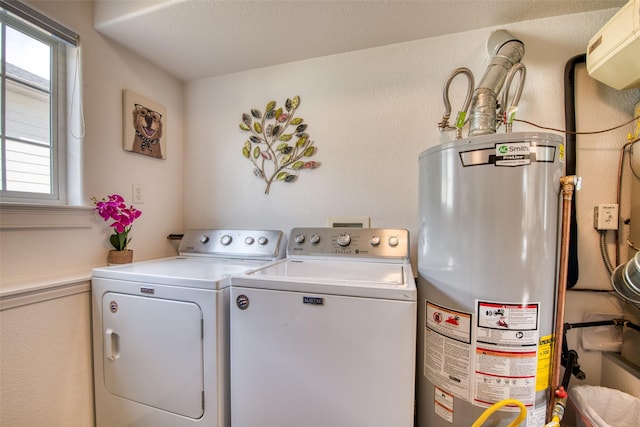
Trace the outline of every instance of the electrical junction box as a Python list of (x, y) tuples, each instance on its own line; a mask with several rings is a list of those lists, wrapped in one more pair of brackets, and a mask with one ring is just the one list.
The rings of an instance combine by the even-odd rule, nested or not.
[(640, 0), (629, 0), (604, 26), (589, 42), (586, 59), (587, 72), (593, 78), (609, 86), (619, 90), (640, 87)]
[(618, 230), (618, 204), (601, 204), (594, 207), (594, 227), (598, 230)]

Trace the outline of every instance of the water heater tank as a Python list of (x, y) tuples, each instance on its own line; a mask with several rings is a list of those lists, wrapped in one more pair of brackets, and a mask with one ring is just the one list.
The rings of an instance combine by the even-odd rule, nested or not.
[[(551, 345), (554, 334), (560, 179), (564, 166), (564, 146), (562, 137), (553, 134), (533, 132), (516, 132), (467, 138), (432, 147), (421, 154), (419, 170), (418, 304), (417, 381), (417, 427), (468, 427), (491, 405), (508, 398), (520, 400), (527, 408), (527, 426), (544, 426), (551, 361)], [(505, 427), (514, 419), (517, 408), (513, 407), (492, 415), (492, 427)]]
[(619, 90), (640, 87), (640, 0), (629, 0), (589, 42), (586, 61), (588, 74), (593, 78), (609, 86)]

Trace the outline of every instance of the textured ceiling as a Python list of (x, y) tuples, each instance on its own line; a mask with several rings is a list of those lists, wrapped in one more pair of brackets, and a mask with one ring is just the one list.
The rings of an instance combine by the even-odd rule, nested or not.
[(627, 0), (385, 0), (332, 1), (328, 0), (141, 0), (94, 0), (94, 26), (100, 33), (124, 45), (181, 80), (186, 81), (339, 53), (461, 32), (475, 29), (540, 18), (622, 6)]

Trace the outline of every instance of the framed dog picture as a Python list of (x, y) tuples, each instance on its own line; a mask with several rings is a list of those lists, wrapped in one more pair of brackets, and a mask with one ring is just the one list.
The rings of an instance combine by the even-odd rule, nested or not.
[(166, 111), (165, 107), (155, 102), (129, 90), (125, 89), (123, 92), (123, 149), (129, 151), (154, 158), (161, 159), (166, 159), (167, 151), (165, 137)]

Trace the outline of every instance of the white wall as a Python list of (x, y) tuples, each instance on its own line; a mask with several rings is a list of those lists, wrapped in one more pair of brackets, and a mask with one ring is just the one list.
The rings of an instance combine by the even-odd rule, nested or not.
[[(412, 232), (412, 252), (417, 253), (418, 199), (418, 156), (424, 150), (439, 143), (440, 135), (436, 125), (442, 119), (442, 85), (452, 69), (462, 66), (470, 68), (479, 81), (489, 60), (485, 44), (495, 27), (481, 30), (308, 60), (218, 77), (189, 82), (185, 90), (185, 186), (185, 224), (187, 228), (205, 226), (277, 228), (288, 232), (293, 226), (325, 226), (328, 216), (370, 216), (373, 227), (406, 227)], [(517, 117), (550, 127), (564, 130), (564, 67), (569, 59), (586, 51), (588, 41), (617, 10), (600, 11), (512, 24), (502, 27), (524, 41), (527, 78)], [(323, 163), (318, 169), (301, 172), (296, 182), (273, 184), (269, 195), (264, 194), (264, 183), (253, 176), (251, 163), (240, 154), (247, 134), (238, 128), (242, 114), (254, 108), (264, 111), (266, 104), (274, 99), (282, 107), (286, 97), (301, 96), (301, 104), (297, 113), (309, 126), (307, 131), (318, 147), (314, 160)], [(579, 248), (582, 275), (578, 288), (609, 289), (608, 278), (598, 250), (598, 234), (592, 227), (593, 204), (615, 202), (615, 188), (619, 150), (626, 141), (630, 125), (620, 131), (578, 138), (578, 173), (584, 178), (584, 187), (578, 194)], [(609, 128), (631, 119), (634, 104), (640, 101), (640, 90), (615, 91), (589, 78), (581, 65), (577, 70), (578, 130), (589, 131)], [(621, 312), (617, 299), (606, 295), (574, 291), (569, 294), (567, 322), (582, 321), (585, 313), (594, 311)], [(583, 351), (578, 345), (577, 334), (571, 332), (571, 347), (578, 349), (589, 383), (596, 384), (600, 381), (600, 353)], [(450, 91), (454, 114), (461, 105), (467, 82), (461, 78), (454, 81)], [(516, 123), (513, 131), (534, 130), (530, 125)], [(622, 209), (628, 216), (629, 194), (627, 189)], [(623, 237), (629, 232), (625, 225)]]
[[(106, 264), (110, 228), (89, 208), (43, 210), (30, 207), (2, 208), (0, 227), (0, 403), (0, 426), (40, 426), (49, 425), (86, 427), (93, 424), (93, 385), (92, 381), (89, 276), (92, 267)], [(133, 226), (131, 247), (137, 260), (175, 255), (175, 246), (165, 236), (183, 231), (182, 84), (176, 79), (97, 33), (93, 28), (93, 3), (89, 1), (30, 1), (30, 5), (77, 32), (81, 39), (83, 108), (86, 130), (82, 145), (83, 200), (86, 206), (91, 206), (90, 197), (119, 193), (131, 202), (132, 184), (143, 184), (145, 192), (144, 204), (137, 206), (144, 214)], [(167, 107), (166, 131), (168, 146), (167, 160), (158, 160), (122, 151), (122, 91), (126, 87)]]

